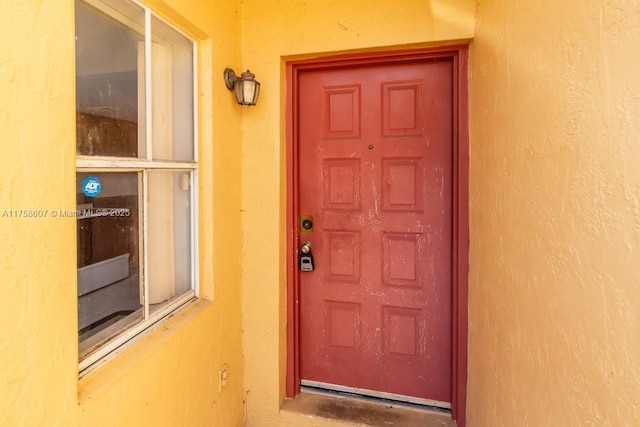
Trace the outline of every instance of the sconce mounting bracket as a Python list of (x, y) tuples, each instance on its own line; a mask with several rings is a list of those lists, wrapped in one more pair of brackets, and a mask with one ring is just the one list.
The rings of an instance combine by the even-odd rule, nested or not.
[(234, 83), (238, 78), (236, 74), (233, 69), (229, 68), (226, 68), (224, 72), (224, 79), (226, 87), (230, 90), (233, 90), (234, 86)]

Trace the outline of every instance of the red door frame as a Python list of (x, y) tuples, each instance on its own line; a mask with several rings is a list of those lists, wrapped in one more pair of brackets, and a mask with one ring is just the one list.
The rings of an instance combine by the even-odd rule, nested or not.
[(298, 221), (298, 143), (297, 134), (298, 112), (298, 85), (299, 73), (308, 70), (327, 69), (361, 65), (393, 64), (446, 58), (453, 61), (453, 153), (454, 157), (453, 174), (453, 268), (452, 347), (452, 415), (460, 427), (465, 426), (467, 373), (468, 271), (469, 233), (468, 194), (469, 169), (468, 164), (468, 95), (467, 88), (468, 48), (465, 44), (435, 48), (341, 55), (286, 62), (286, 178), (287, 192), (286, 208), (287, 298), (287, 362), (286, 397), (293, 397), (300, 392), (299, 345), (299, 285), (297, 251), (299, 238)]

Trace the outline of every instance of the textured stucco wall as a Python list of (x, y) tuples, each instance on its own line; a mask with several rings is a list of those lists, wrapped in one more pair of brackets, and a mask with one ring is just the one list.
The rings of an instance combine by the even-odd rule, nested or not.
[(243, 110), (243, 269), (244, 277), (243, 314), (245, 369), (248, 409), (248, 425), (260, 426), (277, 425), (302, 425), (319, 422), (305, 418), (285, 419), (291, 414), (277, 415), (284, 394), (286, 350), (286, 290), (284, 262), (286, 256), (284, 247), (285, 165), (284, 112), (285, 94), (283, 67), (285, 60), (294, 56), (338, 52), (348, 50), (378, 49), (401, 45), (419, 45), (472, 38), (473, 32), (474, 0), (412, 0), (399, 3), (385, 0), (365, 1), (310, 0), (302, 1), (278, 0), (270, 1), (244, 0), (242, 12), (242, 63), (235, 66), (251, 70), (263, 85), (258, 105)]
[(471, 53), (470, 98), (470, 192), (471, 196), (470, 311), (468, 426), (567, 426), (571, 425), (624, 426), (640, 425), (640, 218), (640, 72), (640, 4), (635, 1), (572, 0), (560, 2), (480, 0), (477, 10), (476, 34)]
[[(240, 62), (240, 1), (214, 2), (199, 0), (151, 1), (164, 15), (201, 40), (201, 49), (201, 146), (201, 293), (210, 300), (188, 308), (138, 341), (98, 370), (79, 381), (77, 374), (77, 312), (75, 254), (75, 223), (73, 219), (21, 219), (1, 217), (5, 210), (26, 209), (75, 209), (75, 133), (74, 34), (73, 1), (1, 0), (0, 13), (0, 323), (0, 426), (112, 426), (243, 425), (243, 388), (241, 338), (241, 246), (240, 218), (241, 164), (240, 160), (241, 114), (223, 84), (221, 76), (225, 65)], [(219, 394), (216, 374), (223, 363), (229, 364), (231, 374), (227, 388)]]
[[(40, 3), (15, 0), (0, 2), (0, 171), (0, 320), (0, 425), (60, 425), (67, 419), (74, 408), (77, 377), (77, 351), (76, 300), (74, 294), (74, 222), (50, 219), (14, 219), (1, 216), (7, 209), (37, 209), (70, 207), (74, 205), (74, 140), (73, 21), (72, 2), (53, 2), (44, 6)], [(55, 25), (47, 21), (51, 15), (57, 19)], [(65, 258), (71, 260), (68, 267), (62, 262)]]

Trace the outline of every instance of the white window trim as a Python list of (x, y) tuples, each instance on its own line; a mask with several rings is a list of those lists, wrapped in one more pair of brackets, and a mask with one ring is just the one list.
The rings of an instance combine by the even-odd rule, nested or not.
[[(139, 237), (143, 246), (141, 263), (144, 294), (143, 319), (122, 330), (104, 343), (91, 351), (79, 360), (79, 377), (85, 375), (120, 352), (126, 345), (183, 307), (199, 297), (199, 215), (198, 194), (199, 190), (198, 177), (199, 160), (198, 103), (198, 42), (186, 33), (153, 12), (151, 8), (136, 0), (127, 0), (143, 9), (145, 16), (144, 40), (145, 46), (145, 64), (151, 64), (151, 55), (152, 41), (151, 26), (152, 18), (161, 21), (192, 42), (193, 52), (193, 161), (179, 161), (153, 160), (152, 109), (152, 71), (150, 66), (145, 65), (145, 130), (146, 158), (128, 158), (97, 156), (76, 156), (76, 172), (137, 172), (142, 174), (143, 190), (141, 194), (142, 225)], [(191, 290), (177, 296), (151, 313), (149, 307), (148, 261), (147, 240), (148, 213), (146, 197), (142, 197), (147, 193), (147, 172), (154, 171), (190, 170), (191, 234)], [(112, 7), (97, 0), (81, 0), (136, 31), (142, 33), (140, 26)]]

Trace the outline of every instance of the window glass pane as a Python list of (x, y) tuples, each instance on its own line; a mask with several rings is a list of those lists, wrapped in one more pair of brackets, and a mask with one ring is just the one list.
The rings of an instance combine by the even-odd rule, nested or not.
[(143, 299), (140, 289), (140, 267), (139, 174), (135, 172), (111, 173), (83, 172), (76, 175), (77, 210), (74, 214), (77, 219), (78, 304), (79, 315), (78, 324), (81, 353), (88, 350), (141, 319)]
[(120, 1), (95, 1), (91, 2), (101, 9), (95, 8), (81, 1), (76, 1), (76, 81), (77, 153), (83, 155), (134, 157), (145, 157), (144, 126), (144, 102), (145, 98), (144, 69), (144, 11), (130, 2)]
[(192, 260), (191, 219), (192, 206), (191, 199), (191, 171), (149, 171), (148, 176), (148, 210), (147, 214), (148, 244), (147, 254), (148, 258), (149, 302), (151, 310), (157, 309), (164, 303), (193, 289), (191, 261)]
[(154, 17), (152, 21), (152, 57), (151, 61), (152, 85), (153, 159), (166, 160), (181, 160), (185, 161), (194, 159), (194, 100), (193, 95), (194, 81), (193, 58), (194, 53), (193, 42), (164, 23)]

